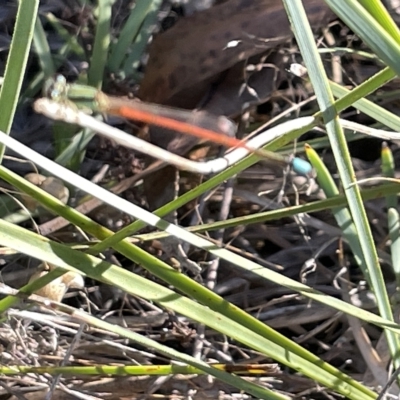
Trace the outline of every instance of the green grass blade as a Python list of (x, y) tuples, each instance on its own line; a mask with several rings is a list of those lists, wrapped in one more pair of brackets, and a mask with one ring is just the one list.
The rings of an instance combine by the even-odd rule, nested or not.
[[(39, 0), (19, 0), (17, 16), (4, 76), (4, 81), (0, 91), (0, 130), (8, 134), (10, 131), (19, 97), (27, 63), (29, 52), (31, 45), (35, 23), (37, 16)], [(4, 154), (4, 146), (0, 145), (0, 164)]]
[(118, 40), (111, 48), (111, 52), (108, 61), (108, 69), (114, 74), (120, 71), (121, 66), (128, 53), (129, 48), (139, 32), (144, 21), (154, 1), (144, 0), (137, 0), (130, 12), (129, 16), (122, 29), (120, 30)]
[[(180, 235), (181, 228), (176, 227), (172, 230), (175, 235), (192, 244), (198, 246), (204, 243), (203, 248), (240, 268), (253, 272), (263, 278), (280, 284), (293, 290), (299, 291), (303, 295), (344, 312), (351, 314), (372, 323), (397, 331), (398, 325), (392, 323), (375, 315), (343, 302), (335, 298), (332, 298), (268, 269), (261, 269), (258, 264), (251, 262), (224, 249), (217, 248), (214, 244), (203, 239), (194, 237), (188, 234)], [(101, 240), (109, 236), (113, 233), (93, 221), (87, 217), (66, 206), (58, 200), (4, 168), (0, 166), (0, 177), (24, 192), (31, 195), (49, 209), (61, 215), (66, 216), (75, 224)], [(179, 274), (176, 270), (156, 259), (148, 258), (148, 254), (138, 247), (134, 246), (128, 241), (124, 241), (115, 245), (114, 248), (129, 259), (143, 266), (156, 276), (185, 293), (187, 288), (194, 283), (184, 274)], [(220, 307), (222, 299), (200, 285), (198, 285), (195, 291), (189, 290), (188, 295), (196, 297), (198, 301), (208, 304), (211, 308)], [(266, 329), (265, 325), (251, 325), (251, 330)], [(146, 214), (146, 210), (138, 210), (142, 218)], [(114, 196), (114, 204), (118, 201)], [(210, 303), (213, 298), (216, 303)]]
[(143, 53), (145, 49), (148, 44), (151, 35), (154, 30), (154, 26), (156, 23), (158, 15), (158, 11), (162, 3), (162, 0), (152, 0), (152, 6), (143, 22), (139, 35), (136, 38), (131, 50), (126, 58), (122, 67), (121, 73), (121, 77), (128, 76), (135, 76), (137, 73), (137, 68), (139, 67)]
[(396, 24), (383, 4), (380, 0), (359, 0), (359, 2), (378, 23), (389, 33), (389, 35), (400, 43), (400, 32)]
[[(0, 367), (0, 374), (11, 376), (23, 374), (46, 374), (55, 375), (59, 374), (70, 375), (82, 375), (87, 376), (94, 375), (123, 376), (136, 376), (147, 375), (160, 376), (174, 374), (178, 374), (189, 375), (193, 374), (204, 375), (206, 372), (190, 365), (178, 365), (174, 364), (168, 365), (132, 365), (116, 366), (106, 365), (84, 366), (38, 366), (15, 365), (8, 367)], [(245, 365), (240, 372), (235, 371), (236, 374), (239, 373), (251, 375), (254, 374), (265, 374), (269, 369), (262, 366), (247, 369)], [(228, 370), (232, 365), (222, 364), (210, 364), (211, 367), (222, 370)]]
[(389, 34), (385, 28), (389, 29), (388, 26), (382, 27), (380, 23), (381, 17), (374, 17), (363, 7), (361, 3), (355, 0), (324, 0), (329, 6), (346, 24), (350, 28), (372, 49), (377, 56), (381, 59), (400, 76), (400, 65), (398, 61), (400, 58), (400, 47), (397, 41), (397, 34), (394, 38)]
[[(100, 259), (81, 253), (61, 244), (45, 239), (34, 233), (12, 225), (0, 220), (0, 243), (34, 257), (70, 271), (80, 272), (94, 279), (110, 284), (123, 290), (127, 293), (147, 299), (209, 326), (216, 330), (228, 335), (242, 343), (255, 349), (279, 361), (289, 365), (328, 386), (355, 399), (366, 398), (375, 398), (373, 392), (331, 367), (314, 356), (312, 361), (291, 352), (287, 346), (283, 346), (277, 341), (273, 342), (266, 337), (261, 337), (258, 332), (247, 328), (245, 324), (239, 323), (224, 314), (216, 312), (176, 293), (167, 288)], [(140, 344), (144, 344), (180, 361), (186, 362), (202, 369), (202, 366), (196, 365), (191, 357), (184, 356), (169, 349), (167, 353), (164, 347), (139, 335), (135, 334), (136, 342), (140, 336)], [(100, 325), (97, 319), (86, 314), (82, 321), (127, 337), (124, 329), (113, 324)], [(250, 388), (246, 386), (243, 380), (238, 377), (235, 383), (231, 382), (235, 386), (254, 394), (257, 387)], [(225, 301), (222, 310), (229, 308), (239, 313), (245, 313)], [(190, 284), (200, 286), (195, 281)], [(74, 310), (73, 315), (77, 316), (78, 312)], [(225, 374), (218, 376), (221, 380), (221, 376), (226, 378)], [(301, 347), (293, 343), (292, 346)]]
[(90, 62), (90, 66), (88, 72), (88, 85), (101, 89), (104, 73), (105, 66), (107, 62), (110, 42), (111, 42), (111, 29), (112, 7), (115, 0), (100, 0), (98, 3), (98, 16), (97, 20), (95, 38), (93, 46), (93, 50)]
[(63, 42), (65, 43), (58, 52), (57, 59), (68, 56), (66, 54), (72, 53), (79, 57), (79, 59), (84, 60), (85, 58), (85, 52), (82, 46), (78, 41), (76, 36), (69, 33), (65, 28), (62, 23), (55, 15), (51, 13), (47, 13), (45, 16), (46, 20), (58, 34)]
[[(380, 314), (387, 319), (393, 321), (393, 316), (385, 284), (380, 267), (374, 242), (358, 186), (354, 179), (355, 174), (352, 165), (344, 134), (339, 122), (332, 93), (330, 89), (328, 80), (315, 44), (314, 38), (303, 7), (300, 1), (284, 0), (285, 6), (289, 15), (296, 39), (308, 70), (309, 76), (314, 88), (319, 106), (322, 113), (334, 156), (338, 167), (339, 173), (349, 205), (350, 210), (357, 230), (362, 250), (369, 274), (372, 288), (376, 296)], [(386, 331), (389, 347), (392, 355), (400, 355), (400, 342), (398, 337), (391, 332)], [(341, 3), (353, 3), (353, 1), (336, 1), (335, 12)], [(362, 29), (372, 30), (364, 20)], [(366, 11), (361, 7), (360, 14), (356, 17), (359, 19)], [(332, 1), (327, 0), (330, 7)], [(359, 29), (355, 29), (355, 33), (359, 33)], [(396, 362), (396, 367), (400, 364)]]
[[(339, 227), (342, 231), (344, 237), (347, 241), (352, 251), (358, 265), (361, 269), (367, 282), (371, 285), (371, 281), (368, 269), (367, 269), (357, 232), (351, 217), (351, 214), (347, 207), (334, 207), (332, 212)], [(316, 172), (319, 185), (324, 192), (327, 198), (330, 198), (339, 194), (339, 191), (331, 175), (323, 162), (319, 156), (311, 147), (306, 145), (306, 153), (308, 158)]]
[(351, 91), (345, 88), (334, 82), (330, 81), (330, 86), (333, 93), (336, 97), (340, 97), (340, 99), (336, 101), (336, 107), (338, 112), (340, 112), (351, 106), (356, 106), (366, 101), (365, 97), (384, 85), (394, 79), (396, 75), (390, 68), (386, 68), (366, 80), (360, 85), (353, 89)]
[(43, 72), (45, 77), (49, 77), (54, 75), (56, 71), (56, 68), (54, 64), (49, 44), (48, 43), (46, 35), (39, 17), (39, 15), (36, 19), (33, 38), (34, 48), (38, 56), (40, 66)]
[[(397, 209), (398, 205), (397, 196), (391, 195), (386, 195), (386, 202), (388, 213), (388, 228), (390, 240), (391, 256), (393, 269), (397, 285), (397, 292), (400, 287), (400, 265), (398, 262), (400, 255), (400, 218)], [(382, 164), (382, 172), (383, 176), (393, 179), (395, 175), (395, 167), (393, 155), (388, 145), (384, 142), (382, 146), (381, 156)]]
[[(382, 160), (381, 167), (383, 176), (389, 178), (393, 179), (395, 176), (395, 166), (393, 154), (390, 149), (386, 142), (382, 143), (381, 158), (381, 162)], [(397, 196), (390, 195), (392, 196), (386, 196), (386, 200), (387, 208), (397, 208)]]

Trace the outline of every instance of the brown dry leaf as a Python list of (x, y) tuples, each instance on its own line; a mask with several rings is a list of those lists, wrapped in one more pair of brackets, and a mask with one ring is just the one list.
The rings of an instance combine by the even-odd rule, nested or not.
[[(162, 104), (169, 103), (173, 97), (182, 91), (192, 87), (200, 82), (205, 82), (209, 79), (230, 68), (239, 62), (278, 46), (292, 37), (290, 26), (281, 0), (230, 0), (207, 10), (179, 20), (172, 28), (156, 37), (150, 47), (149, 58), (145, 76), (139, 91), (139, 97), (144, 100)], [(307, 0), (304, 5), (310, 22), (313, 27), (321, 27), (333, 15), (323, 0)]]
[[(80, 274), (70, 271), (57, 278), (34, 293), (36, 294), (49, 299), (57, 302), (61, 302), (63, 298), (67, 291), (71, 288), (82, 289), (85, 285), (83, 277)], [(38, 268), (37, 272), (32, 275), (29, 281), (29, 283), (45, 275), (50, 271), (56, 269), (52, 264), (42, 263)]]
[[(229, 0), (221, 4), (189, 17), (181, 18), (172, 28), (156, 37), (150, 47), (148, 65), (138, 95), (143, 100), (189, 109), (197, 107), (200, 100), (208, 96), (206, 107), (208, 111), (215, 114), (233, 116), (241, 112), (245, 103), (257, 103), (268, 98), (273, 92), (279, 80), (279, 70), (282, 70), (282, 55), (274, 50), (293, 36), (290, 28), (288, 19), (281, 0)], [(174, 135), (163, 129), (150, 128), (151, 141), (157, 145), (179, 154), (185, 154), (197, 143), (198, 139), (183, 135)], [(173, 181), (160, 171), (146, 179), (145, 192), (151, 209), (156, 208), (172, 199), (171, 195), (172, 189), (166, 188)], [(306, 0), (305, 6), (309, 20), (313, 28), (321, 27), (334, 16), (323, 0)], [(249, 60), (253, 64), (260, 62), (272, 66), (263, 68), (250, 76), (251, 81), (247, 81), (245, 74), (245, 66)], [(245, 81), (257, 92), (257, 96), (252, 96), (250, 92), (242, 90)]]

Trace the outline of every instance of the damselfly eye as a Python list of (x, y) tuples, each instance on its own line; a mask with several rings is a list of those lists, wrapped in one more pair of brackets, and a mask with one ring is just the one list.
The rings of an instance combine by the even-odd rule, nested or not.
[(48, 79), (47, 79), (44, 85), (43, 90), (43, 96), (52, 99), (50, 100), (58, 101), (66, 97), (67, 85), (67, 81), (63, 75), (57, 75), (53, 77)]

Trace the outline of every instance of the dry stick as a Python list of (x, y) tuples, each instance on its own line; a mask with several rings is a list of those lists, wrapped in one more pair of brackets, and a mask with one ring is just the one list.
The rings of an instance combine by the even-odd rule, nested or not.
[[(103, 136), (121, 145), (136, 150), (173, 165), (180, 169), (195, 172), (201, 174), (214, 174), (222, 171), (241, 160), (245, 157), (253, 152), (258, 150), (267, 143), (276, 138), (292, 130), (311, 125), (315, 121), (313, 117), (306, 117), (301, 122), (297, 121), (289, 121), (271, 129), (246, 142), (246, 148), (236, 148), (222, 157), (206, 162), (197, 162), (179, 156), (145, 141), (128, 134), (118, 129), (108, 125), (79, 110), (73, 108), (67, 104), (52, 101), (48, 99), (43, 98), (38, 100), (34, 104), (34, 108), (36, 112), (41, 113), (52, 119), (59, 120), (74, 124), (90, 129)], [(272, 161), (285, 165), (290, 161), (282, 156), (271, 152), (264, 151)]]

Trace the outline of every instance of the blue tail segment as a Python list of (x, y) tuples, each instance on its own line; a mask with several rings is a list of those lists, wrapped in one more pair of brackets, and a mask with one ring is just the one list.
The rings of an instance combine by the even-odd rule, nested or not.
[(309, 178), (314, 177), (315, 173), (310, 163), (307, 161), (303, 159), (296, 157), (291, 161), (291, 165), (294, 172), (299, 175), (302, 176)]

